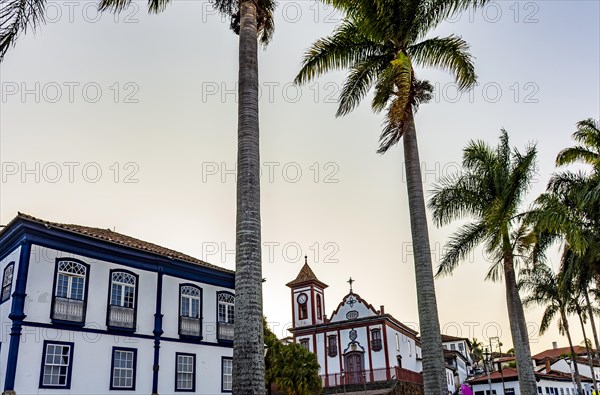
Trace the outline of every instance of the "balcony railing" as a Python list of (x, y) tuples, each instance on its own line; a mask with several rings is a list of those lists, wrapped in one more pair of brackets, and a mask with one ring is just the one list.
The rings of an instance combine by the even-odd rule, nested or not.
[(218, 324), (218, 340), (222, 340), (233, 341), (234, 337), (234, 324), (230, 323), (220, 322)]
[(82, 300), (72, 299), (59, 297), (55, 297), (53, 310), (52, 314), (52, 318), (56, 320), (70, 321), (75, 322), (84, 323), (84, 312), (85, 302)]
[(382, 348), (382, 340), (380, 339), (375, 339), (371, 341), (371, 347), (373, 351), (380, 351)]
[(322, 383), (324, 388), (343, 385), (362, 384), (366, 384), (378, 382), (396, 381), (423, 384), (422, 374), (398, 367), (368, 370), (353, 372), (345, 372), (343, 376), (340, 374), (321, 375)]
[(188, 317), (184, 316), (180, 316), (180, 322), (179, 331), (180, 335), (184, 336), (197, 337), (201, 337), (201, 328), (202, 330), (201, 320), (198, 318)]
[(135, 309), (126, 307), (119, 306), (109, 305), (108, 321), (107, 326), (118, 328), (135, 329)]

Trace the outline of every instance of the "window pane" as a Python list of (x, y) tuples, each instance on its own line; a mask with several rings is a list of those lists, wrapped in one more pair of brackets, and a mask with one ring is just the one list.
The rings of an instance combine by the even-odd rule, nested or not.
[(132, 308), (134, 307), (134, 303), (135, 291), (134, 287), (130, 286), (125, 286), (124, 289), (124, 294), (125, 292), (124, 298), (124, 302), (123, 307)]
[(195, 318), (199, 318), (199, 299), (194, 299), (196, 298), (192, 299), (191, 298), (192, 305), (191, 312), (191, 316)]
[(121, 304), (122, 294), (122, 289), (121, 285), (115, 284), (113, 282), (112, 286), (111, 299), (111, 305), (118, 306), (122, 305)]
[(71, 277), (72, 282), (71, 287), (71, 293), (70, 298), (73, 299), (79, 300), (83, 300), (84, 282), (84, 278), (82, 277)]
[(190, 311), (189, 307), (190, 303), (190, 299), (188, 297), (182, 296), (181, 301), (181, 315), (185, 317), (189, 317), (190, 315)]
[(67, 298), (68, 282), (68, 276), (67, 276), (63, 274), (59, 274), (58, 277), (56, 295), (58, 297)]

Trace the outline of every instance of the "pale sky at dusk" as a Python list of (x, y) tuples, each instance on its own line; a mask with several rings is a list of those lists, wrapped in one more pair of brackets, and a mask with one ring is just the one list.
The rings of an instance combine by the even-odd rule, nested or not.
[[(106, 228), (190, 254), (226, 268), (234, 268), (236, 126), (237, 37), (228, 28), (228, 24), (204, 1), (173, 1), (162, 15), (147, 15), (145, 2), (136, 2), (120, 15), (98, 14), (92, 1), (49, 1), (47, 24), (21, 37), (0, 66), (0, 152), (1, 158), (0, 223), (4, 225), (20, 211), (48, 220)], [(330, 34), (340, 16), (316, 1), (281, 1), (276, 11), (276, 33), (270, 46), (259, 54), (261, 89), (262, 234), (263, 240), (264, 311), (279, 337), (289, 335), (281, 329), (291, 321), (290, 291), (284, 284), (296, 277), (305, 255), (319, 279), (331, 286), (325, 292), (327, 314), (331, 313), (348, 290), (347, 278), (355, 278), (354, 290), (374, 306), (385, 305), (387, 311), (410, 326), (418, 321), (402, 148), (398, 146), (382, 157), (375, 153), (383, 116), (371, 113), (368, 98), (354, 113), (337, 120), (334, 115), (343, 73), (330, 74), (300, 89), (291, 85), (305, 50), (315, 39)], [(539, 173), (527, 201), (531, 201), (545, 188), (558, 151), (572, 144), (570, 137), (578, 120), (600, 117), (600, 1), (499, 1), (440, 26), (433, 35), (459, 34), (470, 44), (480, 84), (470, 93), (456, 94), (450, 75), (436, 70), (420, 70), (419, 77), (428, 79), (436, 86), (436, 98), (420, 108), (416, 122), (426, 190), (430, 190), (437, 177), (457, 170), (463, 148), (470, 139), (482, 139), (495, 146), (501, 127), (508, 129), (512, 145), (522, 150), (528, 142), (537, 142)], [(506, 351), (511, 342), (502, 283), (483, 282), (489, 265), (480, 251), (451, 276), (436, 281), (442, 333), (480, 339), (500, 335)], [(455, 225), (438, 229), (429, 222), (434, 264), (440, 261), (443, 246)], [(546, 335), (532, 334), (532, 352), (551, 347), (551, 341), (568, 346), (554, 324)], [(540, 309), (527, 309), (526, 318), (536, 329), (542, 316)], [(583, 341), (577, 320), (573, 317), (574, 342)], [(559, 267), (554, 255), (551, 265)]]

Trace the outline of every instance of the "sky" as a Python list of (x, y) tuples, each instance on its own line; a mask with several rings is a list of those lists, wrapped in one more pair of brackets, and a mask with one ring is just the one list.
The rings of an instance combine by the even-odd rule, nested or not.
[[(237, 38), (207, 1), (173, 1), (162, 14), (148, 15), (145, 2), (134, 2), (121, 15), (98, 14), (95, 1), (48, 1), (47, 23), (21, 37), (0, 66), (0, 159), (2, 171), (0, 189), (0, 224), (7, 224), (19, 211), (52, 221), (106, 228), (162, 245), (231, 269), (235, 267), (235, 198)], [(396, 147), (383, 156), (375, 154), (383, 117), (370, 112), (369, 98), (350, 115), (335, 119), (336, 101), (345, 73), (337, 71), (299, 88), (292, 84), (306, 50), (313, 41), (329, 34), (340, 20), (340, 14), (318, 1), (280, 1), (275, 12), (276, 31), (271, 45), (259, 53), (263, 264), (265, 313), (277, 336), (284, 337), (291, 321), (290, 290), (284, 285), (298, 274), (305, 256), (319, 279), (328, 284), (325, 310), (330, 314), (348, 291), (348, 277), (355, 279), (354, 292), (408, 325), (419, 329), (402, 147)], [(599, 1), (506, 1), (491, 2), (481, 10), (466, 12), (439, 26), (430, 36), (461, 35), (471, 46), (479, 83), (470, 93), (458, 93), (450, 75), (438, 70), (417, 69), (418, 77), (432, 81), (436, 97), (420, 108), (416, 120), (425, 189), (428, 193), (438, 178), (458, 171), (462, 148), (473, 138), (495, 145), (502, 127), (508, 131), (512, 145), (522, 150), (529, 144), (538, 144), (538, 170), (525, 204), (541, 193), (554, 169), (555, 154), (570, 144), (576, 121), (600, 117), (600, 5)], [(486, 341), (499, 335), (506, 351), (511, 345), (503, 284), (483, 281), (490, 263), (479, 249), (450, 276), (435, 280), (442, 333)], [(546, 334), (539, 335), (540, 308), (526, 309), (533, 353), (550, 348), (553, 341), (568, 346), (554, 324)], [(446, 240), (459, 224), (437, 228), (429, 221), (433, 265), (440, 261)], [(573, 316), (574, 341), (579, 344), (584, 338)], [(558, 267), (557, 254), (551, 255), (550, 265)]]

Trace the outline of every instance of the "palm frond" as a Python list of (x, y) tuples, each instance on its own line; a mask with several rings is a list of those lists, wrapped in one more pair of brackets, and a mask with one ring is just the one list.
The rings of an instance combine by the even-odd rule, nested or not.
[(431, 211), (434, 222), (439, 226), (448, 224), (454, 220), (476, 215), (480, 214), (486, 202), (485, 195), (485, 191), (480, 190), (478, 179), (471, 174), (454, 174), (442, 177), (434, 184), (428, 206)]
[(364, 37), (354, 24), (346, 20), (334, 32), (332, 36), (317, 40), (309, 49), (305, 54), (303, 61), (302, 67), (295, 79), (295, 83), (302, 84), (329, 71), (349, 68), (355, 64), (363, 61), (372, 56), (384, 55), (386, 51), (384, 47)]
[(404, 52), (400, 52), (395, 59), (391, 61), (389, 65), (383, 72), (384, 73), (383, 80), (390, 81), (389, 84), (394, 86), (394, 96), (391, 104), (388, 109), (387, 117), (385, 126), (379, 140), (380, 146), (377, 152), (381, 154), (387, 152), (387, 150), (399, 142), (406, 128), (414, 126), (411, 100), (413, 84), (413, 74), (412, 65), (409, 58)]
[(417, 16), (412, 24), (412, 28), (409, 34), (412, 40), (415, 41), (425, 36), (428, 32), (432, 30), (445, 20), (461, 12), (471, 9), (475, 10), (487, 4), (490, 0), (430, 0), (419, 2), (419, 8)]
[(469, 45), (460, 37), (452, 35), (447, 37), (434, 37), (408, 47), (407, 52), (416, 64), (421, 66), (432, 67), (447, 71), (453, 74), (457, 82), (459, 91), (466, 90), (471, 88), (476, 84), (477, 80), (475, 73), (473, 60), (469, 50)]
[(437, 270), (436, 277), (438, 277), (451, 274), (461, 261), (465, 259), (469, 254), (485, 237), (485, 225), (479, 222), (464, 225), (457, 230), (450, 238), (444, 248), (445, 252)]
[(347, 114), (355, 108), (365, 96), (375, 82), (377, 77), (387, 65), (387, 60), (385, 56), (374, 56), (357, 63), (352, 66), (340, 94), (339, 105), (336, 116), (342, 116)]
[(0, 9), (0, 62), (3, 60), (6, 53), (10, 47), (14, 45), (20, 34), (25, 34), (29, 28), (34, 31), (40, 24), (45, 22), (45, 10), (46, 0), (3, 0)]

